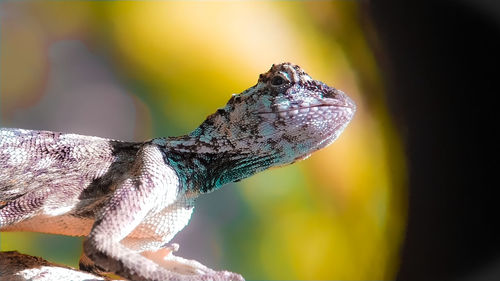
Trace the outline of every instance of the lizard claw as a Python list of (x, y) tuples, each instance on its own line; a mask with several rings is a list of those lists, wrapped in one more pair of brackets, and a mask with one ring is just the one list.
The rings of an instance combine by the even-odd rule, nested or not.
[(205, 281), (245, 281), (245, 279), (239, 274), (227, 271), (218, 271), (213, 273), (207, 274), (201, 276), (200, 280)]
[(245, 279), (239, 274), (227, 271), (221, 271), (220, 274), (221, 272), (223, 276), (223, 280), (240, 281), (245, 281)]
[(177, 243), (173, 243), (168, 245), (165, 247), (169, 250), (170, 250), (171, 253), (177, 252), (179, 249), (180, 245)]

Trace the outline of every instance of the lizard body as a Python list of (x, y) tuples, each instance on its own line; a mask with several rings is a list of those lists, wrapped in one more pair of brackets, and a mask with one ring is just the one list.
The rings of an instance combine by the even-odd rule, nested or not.
[(289, 164), (308, 157), (311, 153), (328, 145), (337, 138), (353, 117), (356, 107), (350, 98), (342, 92), (313, 79), (298, 66), (288, 63), (274, 65), (266, 74), (261, 74), (257, 84), (241, 93), (233, 95), (224, 108), (219, 109), (190, 134), (178, 137), (159, 138), (137, 143), (71, 134), (4, 128), (0, 130), (0, 231), (33, 231), (86, 237), (80, 267), (93, 272), (109, 271), (129, 279), (156, 280), (240, 280), (242, 276), (226, 271), (215, 271), (195, 262), (172, 255), (178, 245), (166, 246), (176, 233), (187, 225), (197, 196), (217, 189), (227, 183), (243, 179), (270, 167)]

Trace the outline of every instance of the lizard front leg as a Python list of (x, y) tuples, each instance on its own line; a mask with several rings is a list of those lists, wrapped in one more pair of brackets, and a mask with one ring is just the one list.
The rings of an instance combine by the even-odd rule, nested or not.
[(99, 220), (96, 221), (89, 235), (85, 241), (83, 246), (84, 254), (98, 266), (106, 271), (113, 272), (128, 279), (155, 280), (182, 280), (180, 276), (160, 267), (159, 265), (122, 245), (120, 241), (130, 233), (141, 221), (149, 210), (151, 203), (141, 181), (136, 179), (127, 179), (117, 190), (109, 202), (104, 208)]
[(149, 212), (168, 201), (169, 195), (177, 190), (172, 190), (170, 180), (172, 180), (171, 170), (166, 169), (161, 153), (156, 147), (145, 146), (138, 155), (138, 159), (130, 176), (122, 182), (98, 215), (91, 231), (84, 243), (84, 253), (98, 267), (129, 279), (138, 280), (212, 280), (216, 281), (229, 280), (243, 280), (240, 275), (227, 272), (218, 272), (211, 270), (196, 272), (176, 272), (176, 267), (170, 267), (161, 262), (156, 262), (150, 258), (154, 256), (143, 255), (125, 246), (120, 242), (136, 229), (144, 220)]

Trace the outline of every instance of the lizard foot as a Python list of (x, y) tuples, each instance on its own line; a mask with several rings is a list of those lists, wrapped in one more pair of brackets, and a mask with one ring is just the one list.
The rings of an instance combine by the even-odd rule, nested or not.
[(226, 271), (216, 271), (194, 260), (184, 259), (184, 258), (173, 255), (173, 252), (178, 251), (179, 245), (177, 244), (172, 244), (168, 247), (155, 251), (146, 251), (142, 253), (142, 255), (158, 264), (162, 267), (170, 271), (185, 275), (196, 275), (200, 276), (200, 280), (234, 280), (239, 281), (244, 279), (241, 275)]

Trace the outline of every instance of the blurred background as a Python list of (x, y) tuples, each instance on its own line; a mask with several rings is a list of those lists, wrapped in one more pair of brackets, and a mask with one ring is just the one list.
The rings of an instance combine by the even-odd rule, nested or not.
[[(483, 127), (494, 128), (493, 104), (490, 75), (480, 63), (493, 61), (500, 48), (487, 39), (498, 37), (499, 9), (490, 7), (486, 1), (437, 1), (431, 5), (416, 3), (408, 5), (389, 0), (376, 3), (351, 1), (275, 2), (128, 2), (123, 1), (87, 2), (0, 2), (0, 126), (68, 132), (133, 141), (185, 134), (197, 127), (207, 116), (226, 103), (232, 93), (238, 93), (255, 84), (259, 74), (267, 71), (273, 63), (289, 61), (300, 65), (313, 77), (348, 93), (359, 106), (355, 118), (333, 145), (294, 165), (267, 171), (199, 198), (191, 222), (173, 241), (180, 244), (179, 256), (197, 260), (211, 267), (240, 273), (248, 279), (402, 280), (455, 279), (459, 276), (475, 276), (475, 269), (496, 277), (500, 242), (492, 226), (497, 219), (489, 188), (488, 169), (487, 161), (497, 159), (489, 144), (497, 142)], [(51, 261), (76, 266), (81, 252), (81, 238), (25, 233), (0, 233), (0, 248), (43, 257)]]
[[(232, 93), (238, 93), (255, 84), (259, 74), (267, 71), (273, 63), (289, 61), (302, 66), (312, 77), (347, 92), (359, 106), (353, 122), (334, 145), (314, 154), (310, 159), (284, 168), (270, 170), (200, 198), (190, 224), (173, 239), (180, 244), (179, 256), (197, 260), (211, 267), (238, 272), (249, 279), (392, 279), (395, 275), (406, 213), (405, 171), (400, 142), (387, 113), (383, 96), (384, 88), (373, 52), (368, 47), (357, 2), (188, 2), (39, 2), (1, 2), (0, 81), (1, 126), (77, 133), (139, 142), (154, 137), (186, 134), (197, 127), (207, 116), (226, 103)], [(82, 238), (22, 233), (1, 233), (1, 250), (14, 250), (77, 267)]]

